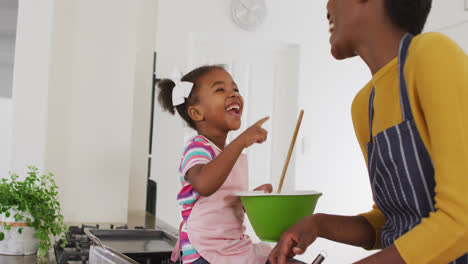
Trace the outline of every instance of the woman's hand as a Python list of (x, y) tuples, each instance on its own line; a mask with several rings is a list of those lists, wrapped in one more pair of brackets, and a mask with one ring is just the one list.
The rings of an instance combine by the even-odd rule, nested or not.
[(269, 260), (271, 264), (288, 264), (290, 259), (299, 254), (303, 254), (309, 245), (316, 240), (319, 235), (318, 221), (316, 221), (316, 215), (312, 215), (306, 217), (302, 219), (282, 234), (280, 240), (271, 252), (269, 256)]
[(273, 189), (271, 184), (264, 184), (254, 189), (254, 191), (264, 191), (264, 193), (272, 193)]
[[(374, 245), (376, 236), (375, 231), (371, 224), (363, 216), (343, 216), (323, 214), (318, 213), (302, 219), (282, 234), (280, 240), (270, 254), (269, 261), (273, 264), (286, 264), (288, 260), (296, 255), (304, 253), (308, 246), (312, 243), (319, 237), (345, 244), (352, 245), (369, 249)], [(361, 262), (364, 263), (374, 263), (372, 262)], [(386, 253), (395, 253), (393, 252), (383, 252)]]

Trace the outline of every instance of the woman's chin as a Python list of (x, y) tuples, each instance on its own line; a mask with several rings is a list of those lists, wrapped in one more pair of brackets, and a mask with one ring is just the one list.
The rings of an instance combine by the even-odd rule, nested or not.
[(331, 48), (331, 53), (334, 58), (338, 60), (342, 60), (345, 59), (345, 58), (336, 46), (337, 45), (332, 45)]
[(357, 53), (348, 42), (338, 41), (340, 40), (336, 39), (335, 40), (331, 42), (331, 53), (334, 58), (338, 60), (342, 60), (354, 57), (359, 55)]

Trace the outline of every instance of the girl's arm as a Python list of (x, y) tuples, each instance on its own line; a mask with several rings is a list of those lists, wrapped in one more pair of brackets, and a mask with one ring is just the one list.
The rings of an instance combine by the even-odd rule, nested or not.
[(260, 120), (250, 127), (229, 144), (219, 155), (207, 164), (193, 166), (186, 174), (186, 178), (197, 192), (198, 193), (203, 196), (209, 196), (218, 190), (222, 185), (228, 176), (242, 151), (244, 148), (248, 147), (254, 143), (263, 143), (267, 137), (267, 131), (261, 127), (263, 123), (267, 121), (269, 117), (267, 117)]

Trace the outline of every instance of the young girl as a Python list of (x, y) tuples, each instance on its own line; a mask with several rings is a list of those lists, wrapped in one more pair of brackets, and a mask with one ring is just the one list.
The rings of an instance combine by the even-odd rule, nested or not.
[[(240, 129), (244, 101), (236, 84), (222, 66), (202, 66), (185, 75), (180, 81), (164, 80), (159, 81), (159, 102), (165, 110), (173, 114), (177, 111), (190, 127), (197, 131), (198, 135), (188, 141), (181, 159), (180, 168), (182, 188), (177, 198), (182, 208), (182, 219), (178, 243), (174, 249), (172, 261), (177, 261), (180, 248), (182, 252), (182, 260), (183, 264), (218, 263), (265, 263), (271, 249), (267, 243), (253, 244), (248, 236), (244, 234), (245, 228), (243, 224), (244, 211), (239, 198), (232, 195), (232, 191), (244, 191), (248, 189), (247, 159), (241, 152), (254, 143), (263, 143), (267, 138), (267, 131), (260, 126), (269, 119), (268, 117), (261, 119), (226, 146), (226, 139), (229, 131)], [(254, 189), (272, 192), (271, 184), (266, 184)]]

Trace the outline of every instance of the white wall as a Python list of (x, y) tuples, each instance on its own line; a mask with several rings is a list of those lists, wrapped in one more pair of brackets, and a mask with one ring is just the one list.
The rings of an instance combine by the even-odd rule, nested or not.
[(58, 179), (62, 189), (63, 209), (66, 220), (78, 222), (127, 222), (127, 210), (144, 210), (146, 199), (147, 156), (148, 150), (151, 83), (152, 79), (152, 61), (155, 29), (155, 1), (102, 1), (98, 3), (91, 1), (70, 1), (66, 3), (56, 3), (62, 7), (56, 16), (54, 38), (54, 47), (57, 52), (53, 54), (51, 66), (56, 82), (51, 84), (49, 111), (50, 115), (48, 140), (47, 167), (54, 171), (61, 170)]
[(10, 168), (10, 153), (12, 122), (13, 114), (12, 95), (13, 75), (14, 55), (16, 35), (18, 10), (18, 0), (10, 0), (8, 1), (0, 1), (0, 178), (8, 177), (8, 171)]
[[(282, 42), (297, 43), (301, 48), (301, 59), (299, 71), (299, 108), (305, 108), (304, 120), (299, 134), (296, 151), (296, 188), (305, 190), (314, 189), (325, 193), (318, 203), (316, 211), (335, 214), (354, 215), (371, 209), (372, 200), (365, 163), (354, 133), (350, 112), (351, 103), (355, 95), (371, 78), (371, 74), (365, 65), (359, 58), (337, 61), (330, 55), (328, 24), (326, 20), (326, 1), (308, 1), (300, 0), (278, 1), (267, 1), (269, 11), (266, 23), (255, 32), (243, 32), (234, 25), (230, 18), (230, 1), (200, 0), (195, 2), (178, 0), (160, 0), (159, 8), (156, 49), (158, 53), (157, 74), (161, 77), (170, 77), (174, 66), (186, 71), (190, 56), (188, 46), (190, 33), (198, 32), (211, 35), (214, 42), (223, 34), (244, 35), (238, 42), (247, 42), (259, 37), (276, 41), (272, 45)], [(153, 162), (152, 175), (158, 184), (157, 215), (176, 227), (180, 218), (175, 197), (180, 188), (176, 171), (182, 148), (182, 122), (177, 118), (161, 112), (157, 107), (156, 113), (154, 152), (158, 162)], [(303, 259), (311, 261), (320, 250), (328, 251), (328, 263), (350, 263), (371, 253), (358, 248), (351, 247), (319, 239), (308, 250)], [(466, 18), (468, 12), (463, 11), (463, 0), (450, 1), (434, 0), (434, 9), (428, 21), (427, 30), (440, 28), (458, 23)], [(444, 31), (466, 48), (466, 31), (458, 28), (452, 31), (448, 30)]]
[(129, 210), (146, 210), (146, 191), (148, 171), (148, 158), (149, 148), (150, 126), (152, 85), (153, 77), (153, 58), (155, 42), (157, 1), (149, 0), (137, 1), (137, 10), (136, 16), (137, 20), (136, 27), (136, 51), (134, 75), (134, 91), (132, 120), (132, 142), (130, 175), (128, 184), (129, 188), (129, 193), (128, 204)]
[(18, 0), (9, 0), (7, 1), (0, 1), (0, 97), (11, 98), (13, 73), (14, 57), (14, 52), (16, 35), (16, 31), (18, 11)]
[(0, 178), (4, 178), (8, 176), (8, 172), (10, 169), (10, 153), (11, 135), (12, 131), (11, 128), (13, 115), (12, 98), (6, 98), (0, 97), (0, 141)]
[(132, 17), (134, 9), (122, 2), (112, 2), (113, 7), (109, 10), (110, 2), (93, 3), (89, 0), (79, 2), (57, 3), (53, 39), (50, 74), (57, 82), (51, 82), (49, 93), (49, 110), (47, 150), (47, 169), (56, 173), (56, 177), (61, 189), (62, 209), (66, 220), (79, 222), (94, 221), (98, 222), (113, 221), (126, 222), (128, 194), (128, 180), (130, 169), (130, 143), (132, 120), (134, 59), (133, 54), (135, 34), (131, 32), (133, 22)]
[(465, 53), (468, 53), (468, 10), (464, 10), (464, 4), (465, 0), (447, 1), (439, 0), (434, 2), (433, 9), (428, 19), (428, 22), (426, 26), (426, 31), (436, 31), (445, 34), (454, 40), (464, 49)]
[(10, 164), (11, 170), (20, 173), (24, 172), (27, 165), (34, 165), (40, 168), (44, 168), (44, 162), (47, 120), (47, 102), (49, 78), (49, 63), (52, 27), (53, 1), (49, 0), (41, 1), (26, 0), (19, 1), (17, 34), (15, 52), (13, 87), (13, 115)]
[(464, 9), (466, 0), (453, 0), (449, 1), (441, 0), (433, 0), (433, 4), (432, 9), (425, 27), (425, 31), (437, 31), (440, 29), (454, 25), (455, 25), (463, 21), (467, 22), (468, 18), (468, 11)]
[(11, 152), (11, 168), (18, 172), (23, 172), (29, 163), (39, 167), (41, 171), (54, 173), (59, 187), (62, 211), (67, 222), (103, 222), (126, 223), (128, 210), (141, 210), (145, 208), (150, 106), (151, 99), (152, 61), (154, 47), (156, 0), (132, 1), (42, 1), (26, 1), (20, 1), (13, 95), (14, 113)]

